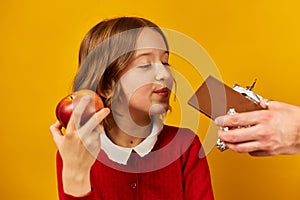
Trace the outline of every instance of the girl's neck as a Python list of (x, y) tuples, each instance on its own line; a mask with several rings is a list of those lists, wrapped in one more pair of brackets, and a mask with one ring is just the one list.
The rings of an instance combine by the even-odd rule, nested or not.
[[(130, 133), (126, 133), (119, 128), (118, 126), (115, 126), (106, 133), (108, 137), (109, 137), (112, 142), (119, 146), (123, 147), (132, 148), (136, 146), (142, 142), (145, 138), (142, 138), (130, 135)], [(151, 126), (149, 126), (148, 132), (148, 136), (150, 134), (151, 130)]]

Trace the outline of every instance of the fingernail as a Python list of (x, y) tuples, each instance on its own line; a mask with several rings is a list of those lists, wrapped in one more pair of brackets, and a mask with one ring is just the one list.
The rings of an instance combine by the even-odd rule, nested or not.
[(106, 113), (110, 113), (110, 109), (106, 107), (102, 109), (105, 109)]
[(223, 117), (219, 117), (214, 120), (215, 124), (220, 125), (222, 125), (222, 121), (225, 119)]
[(84, 101), (89, 101), (90, 100), (90, 96), (86, 95), (82, 97)]

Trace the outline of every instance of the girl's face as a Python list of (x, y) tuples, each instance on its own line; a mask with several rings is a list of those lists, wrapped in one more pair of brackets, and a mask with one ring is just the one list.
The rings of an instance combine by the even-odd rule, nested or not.
[(123, 93), (127, 100), (129, 113), (135, 122), (143, 120), (143, 118), (149, 118), (150, 115), (164, 114), (169, 108), (169, 99), (174, 80), (168, 65), (169, 53), (162, 37), (158, 32), (149, 28), (144, 28), (138, 38), (137, 43), (136, 52), (132, 61), (129, 65), (125, 73), (121, 77), (119, 82)]

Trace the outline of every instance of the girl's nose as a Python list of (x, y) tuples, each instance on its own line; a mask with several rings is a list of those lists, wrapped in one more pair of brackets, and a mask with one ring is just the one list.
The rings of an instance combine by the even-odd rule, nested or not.
[(156, 70), (157, 68), (155, 78), (156, 81), (165, 81), (165, 80), (170, 78), (171, 76), (171, 75), (170, 71), (169, 66), (166, 66), (162, 64), (156, 64)]

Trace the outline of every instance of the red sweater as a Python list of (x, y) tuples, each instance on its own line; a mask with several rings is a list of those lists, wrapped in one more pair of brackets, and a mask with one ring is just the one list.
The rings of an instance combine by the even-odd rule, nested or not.
[(98, 158), (92, 167), (91, 172), (91, 183), (92, 189), (90, 193), (82, 197), (74, 197), (64, 193), (62, 182), (62, 160), (58, 152), (57, 157), (57, 171), (59, 198), (61, 200), (131, 200), (197, 200), (214, 200), (212, 189), (208, 164), (203, 152), (201, 146), (198, 136), (188, 129), (178, 128), (165, 125), (158, 137), (158, 139), (151, 153), (142, 158), (137, 153), (132, 153), (126, 165), (119, 164), (109, 160), (105, 152), (101, 150)]

